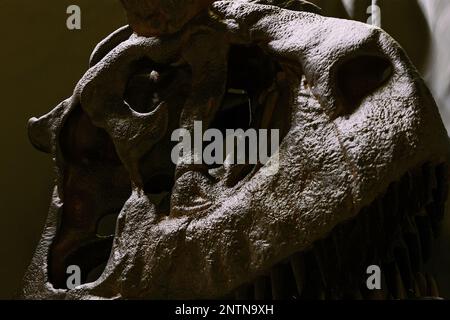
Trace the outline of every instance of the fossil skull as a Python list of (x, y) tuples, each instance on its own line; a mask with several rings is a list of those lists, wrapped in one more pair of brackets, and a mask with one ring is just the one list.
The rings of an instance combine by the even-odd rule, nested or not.
[[(92, 55), (90, 68), (77, 85), (72, 96), (43, 117), (30, 119), (30, 139), (37, 148), (53, 155), (57, 178), (48, 218), (42, 238), (25, 278), (24, 296), (28, 298), (110, 299), (121, 298), (166, 298), (267, 297), (355, 297), (359, 296), (360, 276), (369, 264), (384, 264), (407, 279), (398, 252), (407, 252), (414, 271), (428, 252), (414, 246), (415, 241), (427, 242), (424, 234), (438, 225), (446, 199), (449, 148), (447, 135), (432, 97), (415, 69), (397, 43), (379, 28), (356, 22), (325, 17), (305, 10), (316, 11), (315, 7), (299, 1), (140, 1), (123, 0), (132, 26), (120, 29), (99, 44)], [(205, 128), (279, 128), (282, 140), (278, 151), (279, 171), (270, 175), (270, 162), (264, 165), (236, 165), (214, 168), (203, 165), (174, 164), (170, 158), (172, 132), (178, 128), (193, 131), (193, 122), (199, 120)], [(68, 265), (79, 265), (83, 273), (83, 284), (70, 290), (66, 288), (66, 270)], [(247, 102), (228, 107), (231, 88), (243, 89), (254, 110), (249, 124)], [(103, 220), (112, 216), (113, 235), (99, 235)], [(408, 245), (396, 245), (409, 235)]]

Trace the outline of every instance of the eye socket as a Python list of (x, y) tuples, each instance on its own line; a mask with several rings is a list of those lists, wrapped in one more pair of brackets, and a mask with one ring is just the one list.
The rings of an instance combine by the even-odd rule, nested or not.
[(148, 113), (154, 110), (162, 100), (160, 90), (160, 73), (155, 70), (146, 69), (132, 76), (128, 82), (124, 99), (133, 110), (140, 113)]
[(190, 78), (191, 74), (190, 67), (186, 65), (176, 67), (157, 64), (147, 59), (143, 59), (135, 62), (132, 68), (134, 70), (128, 80), (124, 94), (123, 99), (129, 106), (133, 110), (139, 113), (149, 113), (155, 110), (162, 101), (166, 102), (171, 99), (180, 99), (189, 93), (191, 81)]
[(389, 60), (385, 58), (376, 56), (362, 55), (349, 60), (339, 67), (337, 74), (337, 86), (343, 97), (347, 108), (349, 109), (350, 113), (360, 104), (361, 100), (379, 88), (386, 83), (393, 73), (393, 67)]

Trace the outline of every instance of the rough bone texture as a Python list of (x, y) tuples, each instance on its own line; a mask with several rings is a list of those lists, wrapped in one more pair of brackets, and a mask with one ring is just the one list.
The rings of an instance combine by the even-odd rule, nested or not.
[[(396, 42), (380, 29), (360, 23), (330, 18), (307, 12), (298, 12), (251, 1), (218, 1), (213, 3), (211, 18), (175, 27), (178, 33), (160, 38), (144, 38), (123, 29), (107, 39), (93, 54), (92, 66), (80, 81), (71, 97), (45, 116), (30, 121), (31, 140), (38, 148), (53, 153), (58, 178), (45, 230), (25, 279), (24, 296), (28, 298), (108, 299), (121, 298), (207, 298), (223, 296), (271, 267), (282, 259), (307, 248), (317, 240), (323, 238), (337, 225), (355, 216), (390, 185), (409, 170), (426, 162), (447, 163), (449, 155), (448, 139), (434, 101), (417, 72)], [(211, 181), (198, 166), (170, 168), (170, 164), (151, 167), (158, 155), (169, 149), (167, 141), (172, 129), (182, 127), (192, 131), (192, 120), (203, 120), (205, 128), (210, 124), (219, 107), (226, 88), (229, 49), (234, 45), (257, 46), (282, 68), (273, 80), (280, 93), (277, 98), (267, 98), (266, 104), (274, 103), (275, 111), (271, 121), (289, 125), (279, 150), (280, 171), (272, 176), (265, 165), (232, 186), (221, 180)], [(69, 242), (81, 229), (94, 227), (95, 220), (79, 224), (72, 214), (102, 216), (111, 200), (99, 194), (92, 212), (83, 212), (82, 196), (70, 203), (65, 190), (72, 190), (75, 177), (67, 182), (68, 168), (76, 168), (86, 176), (100, 176), (92, 161), (89, 137), (76, 141), (86, 156), (71, 161), (64, 149), (61, 133), (76, 110), (81, 110), (96, 128), (100, 128), (113, 143), (117, 154), (107, 152), (93, 159), (118, 159), (128, 173), (131, 184), (116, 187), (130, 192), (123, 200), (107, 265), (98, 279), (71, 290), (57, 289), (49, 270), (60, 247), (76, 252), (76, 245)], [(170, 170), (176, 171), (168, 213), (150, 196), (145, 187), (153, 172)], [(131, 79), (140, 73), (153, 75), (142, 83), (159, 95), (159, 100), (140, 113), (125, 97)], [(135, 25), (131, 16), (131, 25), (138, 34), (161, 34), (153, 30), (172, 30), (161, 20), (147, 33)], [(158, 2), (148, 1), (144, 4), (154, 13)], [(57, 221), (67, 226), (69, 235), (62, 233)], [(112, 162), (117, 170), (122, 170), (118, 162)], [(170, 17), (181, 13), (176, 9)], [(93, 192), (85, 185), (85, 193)]]
[(178, 0), (174, 1), (160, 0), (121, 0), (126, 11), (129, 22), (134, 31), (138, 34), (144, 36), (155, 36), (173, 33), (178, 31), (190, 20), (208, 7), (214, 0)]

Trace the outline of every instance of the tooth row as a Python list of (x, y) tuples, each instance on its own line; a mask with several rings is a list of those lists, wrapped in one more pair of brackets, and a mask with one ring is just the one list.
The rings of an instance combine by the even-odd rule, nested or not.
[[(448, 188), (448, 170), (446, 164), (435, 167), (430, 164), (426, 164), (419, 169), (408, 173), (398, 182), (392, 183), (384, 194), (366, 208), (362, 210), (356, 218), (336, 227), (327, 238), (316, 242), (310, 250), (292, 255), (289, 259), (274, 266), (269, 272), (259, 277), (252, 283), (237, 289), (234, 296), (238, 299), (254, 299), (258, 300), (273, 299), (372, 299), (376, 300), (395, 299), (413, 299), (423, 297), (438, 297), (439, 293), (436, 282), (432, 276), (422, 274), (423, 265), (430, 257), (437, 226), (443, 215)], [(380, 265), (382, 272), (382, 289), (369, 291), (366, 287), (366, 267), (373, 264)]]

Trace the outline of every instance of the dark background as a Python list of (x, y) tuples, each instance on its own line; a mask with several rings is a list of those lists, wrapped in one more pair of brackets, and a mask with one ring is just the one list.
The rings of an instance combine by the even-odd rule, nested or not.
[[(19, 292), (23, 273), (30, 261), (44, 224), (50, 199), (53, 175), (50, 157), (33, 149), (28, 141), (26, 126), (28, 118), (45, 114), (63, 100), (71, 95), (74, 87), (88, 67), (89, 56), (96, 44), (114, 30), (126, 23), (125, 15), (118, 0), (0, 0), (0, 60), (1, 64), (0, 85), (0, 102), (1, 106), (0, 125), (1, 134), (0, 177), (0, 298), (9, 298)], [(82, 13), (82, 30), (69, 31), (66, 26), (66, 8), (72, 4), (80, 5)]]
[[(75, 85), (87, 68), (89, 56), (96, 43), (113, 31), (126, 23), (124, 13), (118, 0), (0, 0), (0, 59), (1, 65), (0, 92), (1, 114), (0, 118), (1, 144), (0, 166), (1, 170), (0, 203), (0, 298), (12, 298), (19, 292), (24, 271), (30, 261), (43, 227), (50, 199), (53, 175), (50, 157), (34, 150), (28, 142), (26, 124), (30, 117), (45, 114), (61, 101), (70, 96)], [(426, 79), (441, 106), (441, 115), (450, 122), (447, 112), (450, 102), (450, 86), (448, 81), (450, 74), (450, 61), (448, 51), (450, 47), (450, 0), (379, 0), (382, 11), (382, 27), (397, 39), (405, 48)], [(325, 9), (325, 14), (367, 21), (366, 9), (371, 0), (313, 0)], [(72, 4), (80, 5), (82, 12), (82, 30), (72, 32), (66, 28), (66, 8)], [(450, 264), (448, 253), (438, 262)]]

